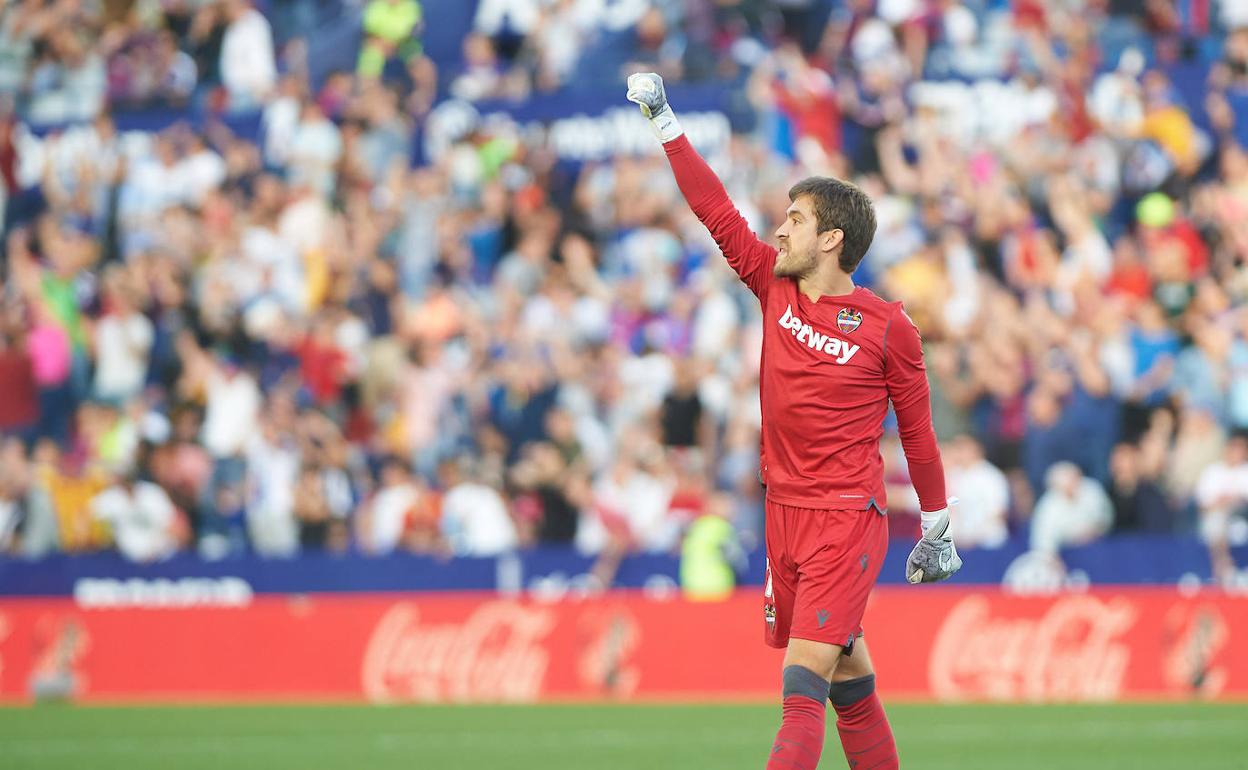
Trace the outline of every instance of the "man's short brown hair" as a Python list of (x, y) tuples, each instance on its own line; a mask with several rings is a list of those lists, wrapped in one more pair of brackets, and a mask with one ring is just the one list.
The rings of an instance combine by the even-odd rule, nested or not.
[(866, 253), (873, 239), (877, 224), (871, 199), (858, 187), (852, 183), (829, 177), (813, 176), (798, 182), (789, 191), (789, 200), (794, 201), (801, 196), (809, 196), (813, 202), (818, 233), (840, 228), (843, 233), (843, 242), (839, 260), (840, 269), (849, 275), (853, 273)]

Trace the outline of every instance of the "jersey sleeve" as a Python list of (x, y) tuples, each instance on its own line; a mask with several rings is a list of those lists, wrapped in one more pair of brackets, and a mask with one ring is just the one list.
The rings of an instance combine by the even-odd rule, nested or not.
[(776, 250), (758, 238), (733, 204), (719, 179), (693, 147), (686, 136), (683, 135), (663, 145), (679, 187), (694, 213), (707, 228), (723, 253), (728, 263), (754, 294), (762, 300), (767, 289), (776, 257)]
[(886, 329), (884, 343), (886, 387), (897, 417), (901, 441), (912, 481), (923, 511), (939, 511), (947, 506), (944, 471), (931, 416), (930, 395), (919, 331), (898, 303)]

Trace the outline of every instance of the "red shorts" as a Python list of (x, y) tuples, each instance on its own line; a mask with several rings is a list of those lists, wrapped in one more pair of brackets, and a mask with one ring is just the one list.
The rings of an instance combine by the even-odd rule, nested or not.
[(837, 510), (799, 508), (767, 500), (765, 525), (767, 566), (764, 598), (765, 640), (770, 647), (785, 648), (790, 637), (847, 646), (862, 632), (861, 625), (869, 594), (883, 564), (888, 542), (888, 525), (885, 516), (875, 509)]

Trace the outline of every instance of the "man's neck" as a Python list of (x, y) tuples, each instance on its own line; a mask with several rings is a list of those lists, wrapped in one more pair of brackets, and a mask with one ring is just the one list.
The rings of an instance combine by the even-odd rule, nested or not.
[(817, 302), (822, 296), (843, 296), (852, 293), (856, 287), (851, 276), (839, 270), (835, 270), (825, 274), (817, 273), (798, 279), (798, 290), (813, 302)]

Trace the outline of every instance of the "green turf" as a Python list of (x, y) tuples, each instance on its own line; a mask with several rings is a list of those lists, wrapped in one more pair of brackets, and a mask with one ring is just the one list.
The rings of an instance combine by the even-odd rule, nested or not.
[[(269, 706), (252, 707), (82, 708), (63, 706), (0, 709), (0, 768), (7, 770), (218, 768), (233, 770), (330, 769), (565, 770), (759, 770), (778, 721), (777, 707), (746, 705), (699, 706), (633, 705), (626, 706), (460, 707)], [(1225, 770), (1248, 767), (1248, 705), (1181, 704), (1090, 706), (890, 706), (890, 711), (906, 770), (1040, 769)], [(833, 728), (821, 768), (844, 768)]]

